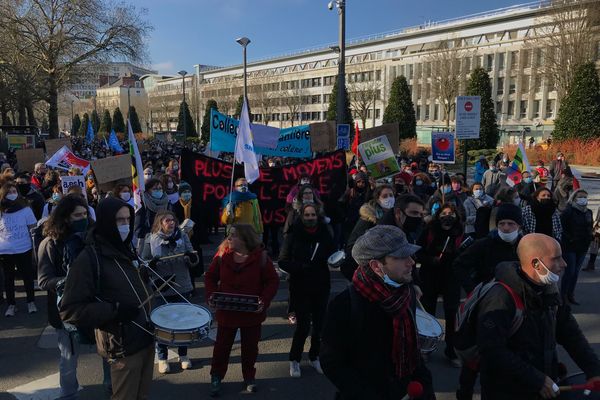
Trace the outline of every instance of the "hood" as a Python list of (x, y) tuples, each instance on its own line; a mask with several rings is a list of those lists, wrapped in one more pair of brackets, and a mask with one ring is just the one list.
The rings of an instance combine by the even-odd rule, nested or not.
[(578, 189), (574, 191), (573, 191), (569, 197), (568, 200), (568, 204), (573, 204), (575, 200), (575, 196), (579, 193), (582, 192), (588, 193), (584, 190), (582, 189)]
[[(536, 295), (530, 285), (525, 281), (526, 277), (520, 271), (520, 263), (510, 261), (500, 263), (496, 266), (495, 273), (495, 278), (504, 282), (516, 291), (528, 304), (526, 299)], [(543, 295), (545, 297), (558, 297), (559, 290), (557, 284), (544, 286)]]
[(359, 211), (360, 218), (369, 222), (376, 224), (379, 219), (383, 216), (383, 209), (376, 204), (376, 203), (372, 201), (362, 205)]
[[(130, 247), (124, 243), (131, 243), (134, 230), (134, 221), (135, 213), (133, 207), (119, 198), (113, 197), (107, 197), (100, 201), (96, 210), (97, 218), (93, 231), (94, 236), (109, 244), (118, 250), (122, 251), (127, 254), (131, 253)], [(123, 207), (127, 207), (130, 211), (131, 216), (130, 221), (130, 233), (126, 240), (122, 242), (115, 220), (117, 212)]]

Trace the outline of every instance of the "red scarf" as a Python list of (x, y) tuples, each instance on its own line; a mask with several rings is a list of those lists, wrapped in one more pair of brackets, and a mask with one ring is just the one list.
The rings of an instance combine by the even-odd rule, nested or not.
[(388, 314), (393, 317), (393, 332), (392, 359), (396, 367), (396, 374), (400, 379), (409, 376), (415, 371), (420, 359), (420, 355), (416, 333), (416, 323), (411, 309), (412, 285), (404, 285), (398, 288), (393, 288), (385, 284), (381, 278), (368, 266), (359, 266), (353, 275), (353, 284), (356, 290), (364, 297), (371, 302), (377, 303)]

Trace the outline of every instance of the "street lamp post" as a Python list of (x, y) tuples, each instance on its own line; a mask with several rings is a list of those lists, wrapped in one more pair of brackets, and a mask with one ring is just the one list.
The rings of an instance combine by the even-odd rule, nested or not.
[(337, 124), (340, 124), (344, 122), (345, 107), (346, 98), (345, 100), (345, 26), (345, 0), (333, 0), (328, 3), (328, 7), (331, 11), (335, 5), (338, 9), (339, 21), (339, 49), (338, 72), (338, 78), (337, 82), (338, 86), (337, 99), (337, 108), (336, 112), (337, 118)]
[(186, 103), (185, 92), (185, 76), (187, 75), (187, 71), (183, 70), (179, 71), (178, 74), (182, 76), (182, 80), (183, 100), (182, 106), (183, 110), (183, 122), (184, 136), (187, 137), (187, 125), (186, 106), (185, 101)]
[(129, 121), (130, 115), (131, 106), (130, 97), (130, 87), (128, 84), (127, 89), (128, 107), (127, 114), (127, 118)]
[(71, 122), (71, 136), (75, 135), (74, 134), (73, 132), (74, 126), (74, 100), (71, 100), (71, 117), (72, 115)]
[(235, 41), (243, 47), (243, 81), (244, 95), (244, 99), (247, 103), (247, 71), (247, 48), (248, 44), (252, 41), (249, 38), (245, 37), (241, 37)]

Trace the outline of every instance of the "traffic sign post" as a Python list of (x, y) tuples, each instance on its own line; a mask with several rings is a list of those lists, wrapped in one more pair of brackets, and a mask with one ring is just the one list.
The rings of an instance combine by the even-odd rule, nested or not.
[(350, 141), (349, 137), (350, 131), (350, 125), (348, 124), (338, 124), (337, 127), (337, 148), (340, 149), (348, 150), (350, 146)]
[(463, 172), (466, 178), (467, 174), (468, 152), (467, 139), (479, 139), (480, 135), (480, 130), (481, 96), (457, 96), (456, 103), (456, 138), (463, 141)]

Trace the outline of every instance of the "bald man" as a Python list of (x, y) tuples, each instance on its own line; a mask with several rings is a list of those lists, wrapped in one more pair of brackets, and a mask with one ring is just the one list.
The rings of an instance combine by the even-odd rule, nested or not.
[(530, 234), (523, 237), (517, 248), (519, 261), (498, 264), (494, 278), (507, 284), (524, 303), (524, 317), (514, 334), (508, 333), (517, 326), (515, 316), (517, 310), (514, 299), (503, 285), (495, 285), (479, 303), (477, 330), (477, 342), (481, 357), (481, 387), (483, 400), (496, 399), (526, 400), (555, 398), (558, 394), (558, 387), (554, 384), (558, 379), (557, 343), (562, 345), (576, 363), (585, 373), (590, 380), (600, 380), (600, 363), (571, 313), (569, 306), (561, 303), (557, 282), (566, 265), (562, 257), (561, 248), (557, 240), (542, 234)]

